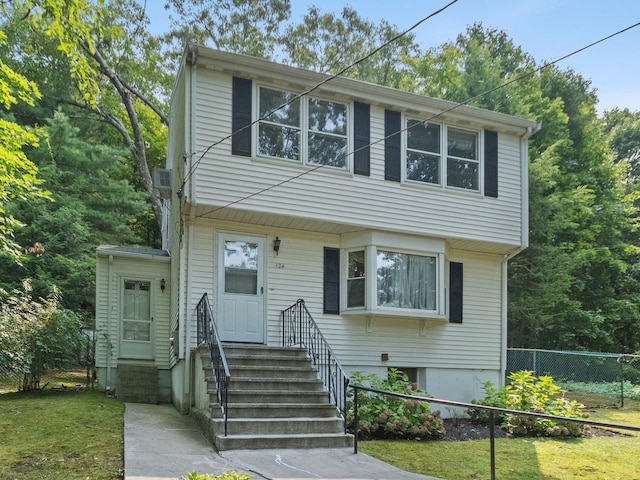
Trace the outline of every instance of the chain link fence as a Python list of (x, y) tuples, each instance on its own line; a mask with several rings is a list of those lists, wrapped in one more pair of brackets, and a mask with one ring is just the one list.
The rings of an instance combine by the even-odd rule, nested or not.
[(553, 377), (554, 382), (569, 392), (580, 393), (591, 402), (613, 406), (624, 406), (625, 397), (640, 401), (640, 355), (605, 353), (561, 351), (534, 349), (524, 349), (508, 348), (507, 353), (507, 376), (514, 372), (525, 370), (533, 371), (536, 376), (547, 375)]

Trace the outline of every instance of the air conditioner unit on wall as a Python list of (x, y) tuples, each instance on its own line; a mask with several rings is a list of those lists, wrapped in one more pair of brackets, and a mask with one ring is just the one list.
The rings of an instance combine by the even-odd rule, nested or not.
[(171, 170), (165, 169), (156, 168), (154, 171), (154, 189), (157, 196), (163, 199), (170, 199), (171, 195)]

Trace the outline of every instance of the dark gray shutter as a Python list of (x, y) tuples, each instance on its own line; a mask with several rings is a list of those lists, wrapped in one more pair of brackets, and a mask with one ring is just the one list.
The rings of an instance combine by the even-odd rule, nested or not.
[(484, 135), (484, 195), (487, 196), (497, 198), (498, 196), (498, 133), (493, 131), (485, 130)]
[(252, 92), (252, 81), (248, 79), (233, 77), (232, 90), (232, 132), (234, 132), (232, 139), (232, 154), (246, 156), (251, 156), (251, 130)]
[(463, 263), (450, 262), (449, 283), (449, 323), (462, 323), (463, 317)]
[(388, 180), (400, 182), (401, 178), (401, 137), (400, 133), (401, 127), (401, 116), (400, 112), (389, 110), (385, 110), (385, 180)]
[(326, 314), (339, 314), (340, 310), (340, 300), (339, 296), (340, 288), (340, 250), (335, 248), (324, 247), (324, 289), (323, 312)]
[(358, 175), (370, 176), (370, 105), (358, 102), (354, 102), (354, 173)]

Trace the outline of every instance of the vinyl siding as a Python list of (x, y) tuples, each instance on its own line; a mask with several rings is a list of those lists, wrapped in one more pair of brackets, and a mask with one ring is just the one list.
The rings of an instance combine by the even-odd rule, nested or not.
[[(107, 359), (110, 342), (112, 346), (112, 366), (116, 366), (119, 355), (119, 335), (122, 307), (121, 303), (122, 287), (124, 279), (133, 280), (149, 281), (151, 286), (151, 316), (153, 320), (153, 344), (155, 361), (158, 368), (168, 368), (170, 359), (169, 351), (170, 323), (170, 298), (171, 284), (169, 276), (169, 264), (166, 260), (156, 262), (138, 258), (112, 256), (113, 260), (109, 262), (109, 256), (98, 255), (98, 264), (96, 286), (96, 292), (99, 306), (96, 313), (96, 331), (97, 335), (96, 356), (96, 366), (104, 368), (107, 364)], [(161, 278), (165, 278), (166, 290), (162, 293), (159, 287)]]
[[(396, 365), (435, 368), (485, 369), (500, 369), (501, 347), (501, 273), (502, 257), (451, 251), (448, 258), (464, 263), (464, 319), (462, 324), (451, 324), (441, 320), (428, 320), (421, 330), (421, 319), (376, 317), (368, 330), (366, 319), (323, 314), (323, 247), (340, 248), (340, 236), (279, 229), (273, 230), (226, 222), (199, 221), (194, 230), (197, 248), (193, 253), (192, 265), (199, 266), (192, 271), (193, 290), (189, 311), (195, 328), (195, 307), (203, 292), (208, 291), (215, 311), (214, 273), (216, 268), (212, 245), (217, 231), (231, 231), (266, 237), (267, 278), (265, 288), (267, 307), (267, 344), (282, 345), (281, 312), (302, 298), (343, 365), (355, 370), (370, 367)], [(272, 242), (277, 234), (282, 241), (278, 257), (272, 250)], [(390, 354), (390, 361), (382, 364), (380, 357), (382, 352)]]
[(231, 156), (231, 140), (220, 141), (231, 134), (231, 74), (198, 69), (195, 91), (195, 155), (193, 160), (198, 162), (195, 178), (194, 202), (213, 208), (241, 200), (232, 207), (252, 212), (266, 212), (294, 218), (315, 219), (319, 222), (335, 222), (346, 225), (448, 238), (471, 239), (515, 245), (522, 245), (522, 218), (520, 138), (506, 133), (499, 133), (499, 198), (488, 198), (476, 193), (408, 182), (399, 184), (384, 179), (384, 126), (384, 106), (371, 105), (371, 142), (371, 177), (356, 176), (343, 171), (321, 168), (289, 181), (293, 177), (309, 171), (308, 167), (284, 161)]

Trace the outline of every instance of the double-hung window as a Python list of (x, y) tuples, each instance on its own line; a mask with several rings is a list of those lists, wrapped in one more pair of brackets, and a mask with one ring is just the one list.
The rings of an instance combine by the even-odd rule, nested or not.
[(475, 191), (479, 191), (480, 162), (478, 152), (478, 133), (474, 131), (461, 129), (439, 124), (407, 118), (406, 128), (405, 175), (406, 180), (438, 185), (443, 185)]
[(300, 160), (301, 138), (300, 98), (296, 98), (293, 93), (261, 88), (260, 93), (258, 135), (258, 155), (293, 160)]
[(258, 122), (258, 139), (257, 152), (259, 156), (295, 161), (310, 165), (320, 165), (348, 169), (347, 155), (349, 148), (349, 109), (347, 104), (313, 97), (298, 97), (295, 93), (262, 87), (259, 91)]
[(455, 187), (478, 191), (479, 189), (479, 171), (478, 144), (478, 134), (474, 132), (448, 127), (447, 132), (447, 185)]

